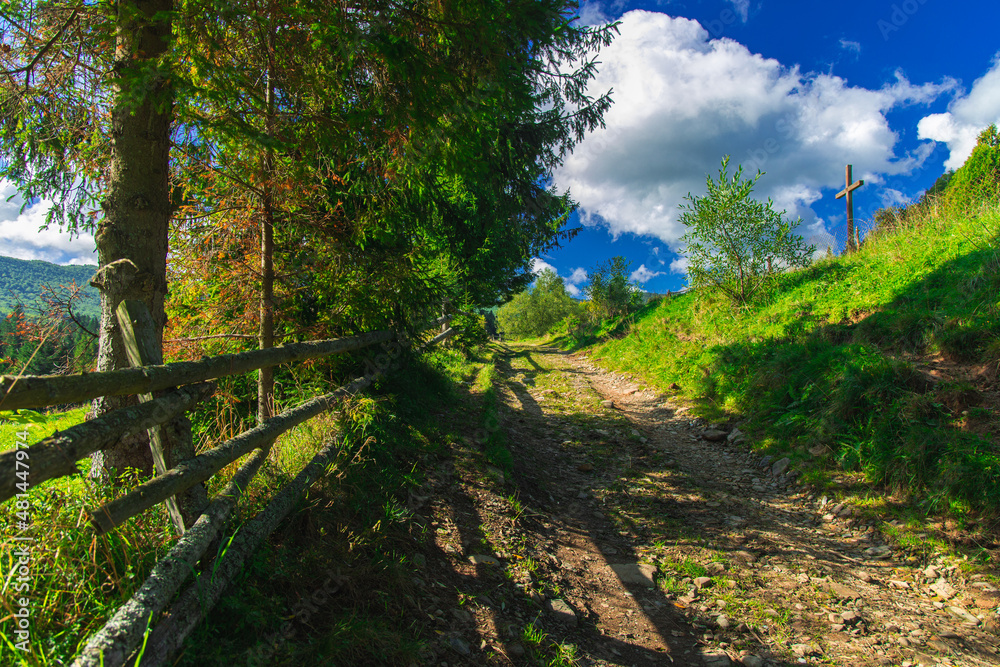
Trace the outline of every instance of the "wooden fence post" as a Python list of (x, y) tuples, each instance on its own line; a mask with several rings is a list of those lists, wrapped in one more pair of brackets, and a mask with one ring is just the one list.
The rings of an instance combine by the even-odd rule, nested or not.
[[(162, 364), (162, 360), (155, 352), (155, 326), (148, 308), (145, 303), (135, 300), (127, 300), (120, 303), (116, 311), (130, 363), (135, 367)], [(149, 437), (156, 475), (162, 475), (179, 461), (191, 458), (195, 455), (189, 420), (182, 416), (167, 427), (157, 425), (149, 429)], [(182, 494), (167, 499), (165, 503), (172, 522), (179, 535), (184, 533), (186, 528), (194, 522), (207, 504), (207, 495), (203, 485), (199, 484)], [(144, 403), (153, 400), (152, 394), (139, 394), (139, 400)]]

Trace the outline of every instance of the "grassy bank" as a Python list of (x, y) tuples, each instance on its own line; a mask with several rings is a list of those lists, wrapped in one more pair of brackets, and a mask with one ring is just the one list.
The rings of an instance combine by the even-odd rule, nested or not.
[[(858, 253), (824, 260), (805, 270), (784, 275), (760, 302), (741, 311), (708, 293), (688, 294), (648, 306), (631, 318), (605, 326), (591, 352), (604, 365), (636, 374), (656, 386), (694, 401), (703, 415), (714, 420), (745, 419), (758, 447), (790, 452), (810, 481), (823, 484), (825, 466), (860, 472), (868, 482), (909, 495), (927, 510), (949, 509), (963, 517), (980, 510), (996, 515), (1000, 502), (1000, 422), (998, 418), (997, 381), (1000, 352), (1000, 214), (995, 204), (971, 216), (944, 215), (931, 207), (869, 237)], [(565, 334), (556, 340), (565, 347), (580, 347), (587, 337)]]

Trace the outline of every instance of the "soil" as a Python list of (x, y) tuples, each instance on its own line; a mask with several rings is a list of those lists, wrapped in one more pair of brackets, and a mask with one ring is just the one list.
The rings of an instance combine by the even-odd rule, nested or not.
[[(434, 536), (417, 556), (416, 605), (437, 631), (438, 640), (422, 654), (422, 664), (435, 665), (811, 665), (925, 665), (983, 666), (1000, 664), (997, 571), (974, 566), (954, 552), (897, 543), (890, 536), (894, 526), (834, 496), (815, 493), (800, 484), (788, 461), (760, 457), (735, 424), (705, 424), (667, 396), (628, 377), (605, 371), (585, 357), (542, 347), (508, 346), (498, 367), (503, 379), (500, 423), (468, 436), (435, 470), (410, 505)], [(509, 471), (483, 464), (486, 443), (503, 437), (514, 459)], [(995, 566), (1000, 551), (989, 541), (978, 545)], [(956, 527), (942, 524), (939, 539)]]

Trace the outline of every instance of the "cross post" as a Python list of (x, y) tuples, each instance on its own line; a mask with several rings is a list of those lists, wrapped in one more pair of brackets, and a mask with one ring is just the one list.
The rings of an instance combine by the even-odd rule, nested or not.
[(846, 252), (850, 253), (857, 250), (857, 246), (855, 234), (853, 203), (853, 191), (863, 186), (865, 181), (859, 180), (853, 183), (852, 169), (852, 165), (848, 164), (846, 167), (846, 188), (835, 196), (838, 199), (846, 197), (847, 213), (847, 241)]

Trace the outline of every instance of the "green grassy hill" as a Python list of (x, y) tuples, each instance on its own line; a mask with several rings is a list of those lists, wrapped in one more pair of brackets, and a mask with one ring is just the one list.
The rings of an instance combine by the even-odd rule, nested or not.
[[(928, 511), (947, 510), (966, 517), (982, 509), (995, 518), (1000, 512), (1000, 239), (1000, 208), (994, 195), (975, 205), (949, 206), (925, 203), (885, 219), (856, 254), (823, 260), (807, 269), (781, 276), (766, 297), (743, 311), (711, 293), (690, 293), (648, 305), (630, 319), (606, 325), (591, 353), (601, 364), (635, 374), (655, 386), (693, 401), (703, 416), (716, 421), (741, 421), (756, 447), (791, 456), (807, 483), (831, 484), (831, 471), (846, 470), (875, 497), (890, 489), (901, 492)], [(558, 341), (576, 349), (586, 342), (568, 335)]]
[(74, 282), (78, 286), (84, 286), (82, 297), (73, 308), (76, 314), (98, 317), (100, 311), (99, 294), (88, 282), (96, 270), (97, 266), (89, 265), (62, 266), (38, 260), (24, 260), (0, 256), (0, 315), (11, 312), (19, 302), (28, 307), (39, 303), (43, 286), (57, 287), (61, 285), (68, 286)]

